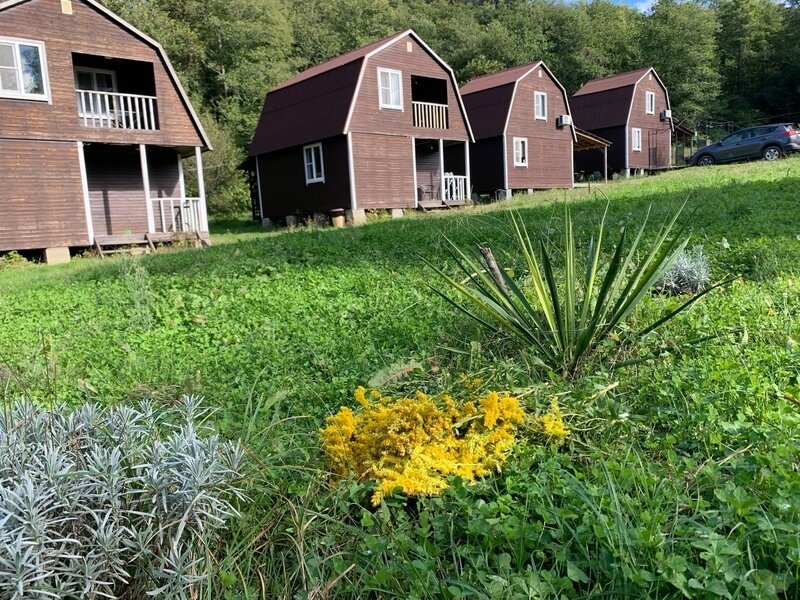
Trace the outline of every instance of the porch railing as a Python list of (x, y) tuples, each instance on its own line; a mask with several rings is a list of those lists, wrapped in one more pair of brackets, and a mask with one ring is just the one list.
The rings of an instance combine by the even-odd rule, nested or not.
[(417, 127), (433, 129), (449, 129), (448, 114), (448, 106), (444, 104), (430, 103), (426, 102), (412, 101), (413, 109), (413, 126)]
[(445, 203), (464, 202), (467, 200), (468, 193), (467, 186), (467, 176), (459, 176), (446, 173), (444, 176), (444, 193), (443, 198)]
[(79, 116), (84, 126), (102, 128), (114, 128), (130, 130), (158, 130), (157, 113), (157, 98), (153, 96), (84, 90), (76, 90)]
[(188, 198), (152, 198), (153, 212), (156, 228), (160, 233), (175, 232), (203, 232), (203, 215), (200, 197), (190, 197)]

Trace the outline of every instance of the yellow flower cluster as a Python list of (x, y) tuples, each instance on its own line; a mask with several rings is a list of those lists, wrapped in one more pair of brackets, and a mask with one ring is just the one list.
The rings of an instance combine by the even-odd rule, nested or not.
[(550, 411), (534, 419), (535, 428), (550, 442), (558, 445), (562, 444), (570, 432), (566, 427), (563, 419), (563, 415), (558, 403), (557, 399), (554, 398), (551, 403), (551, 407)]
[(472, 481), (500, 468), (514, 444), (516, 426), (524, 421), (525, 414), (516, 398), (491, 392), (478, 400), (477, 405), (472, 402), (458, 403), (448, 395), (434, 397), (418, 392), (415, 397), (393, 398), (359, 388), (354, 394), (359, 406), (356, 410), (345, 407), (327, 419), (327, 424), (321, 431), (322, 444), (333, 471), (339, 478), (353, 475), (361, 479), (374, 479), (377, 485), (371, 501), (376, 506), (398, 487), (407, 496), (437, 494), (447, 487), (446, 477), (453, 475)]

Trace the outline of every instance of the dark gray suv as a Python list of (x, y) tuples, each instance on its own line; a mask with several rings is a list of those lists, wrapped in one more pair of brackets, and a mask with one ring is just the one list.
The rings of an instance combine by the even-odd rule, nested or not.
[(782, 123), (753, 127), (733, 132), (717, 143), (701, 148), (692, 155), (688, 162), (693, 165), (707, 166), (719, 163), (761, 158), (770, 161), (780, 159), (783, 155), (793, 152), (800, 152), (800, 125), (789, 123)]

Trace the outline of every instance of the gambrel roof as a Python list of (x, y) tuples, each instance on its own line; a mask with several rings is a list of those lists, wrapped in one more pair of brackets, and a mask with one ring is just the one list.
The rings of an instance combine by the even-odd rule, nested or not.
[[(166, 68), (168, 74), (197, 131), (205, 147), (211, 151), (212, 147), (208, 137), (187, 95), (180, 82), (179, 78), (164, 49), (159, 43), (111, 11), (96, 0), (73, 0), (83, 3), (92, 8), (130, 33), (155, 49)], [(25, 3), (32, 0), (8, 0), (0, 2), (0, 12)]]
[(653, 67), (639, 69), (589, 81), (573, 95), (572, 102), (575, 125), (583, 129), (592, 130), (627, 125), (636, 87), (641, 80), (651, 72), (666, 94), (667, 106), (670, 106), (668, 91)]
[(483, 139), (506, 134), (509, 117), (515, 97), (518, 83), (538, 68), (544, 69), (562, 92), (567, 109), (567, 114), (571, 114), (567, 92), (542, 60), (475, 78), (463, 86), (460, 91), (465, 105), (467, 107), (470, 120), (476, 139)]
[[(458, 85), (452, 70), (412, 29), (392, 35), (303, 71), (272, 90), (266, 96), (260, 119), (251, 144), (249, 155), (252, 156), (305, 144), (347, 133), (354, 105), (360, 89), (364, 69), (369, 58), (408, 36), (413, 38), (448, 74), (456, 91)], [(458, 96), (458, 102), (469, 132), (469, 123), (463, 103)]]

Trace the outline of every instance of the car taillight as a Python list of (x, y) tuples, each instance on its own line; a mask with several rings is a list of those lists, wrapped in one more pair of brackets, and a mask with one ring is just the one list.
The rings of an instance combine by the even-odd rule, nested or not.
[(793, 129), (789, 129), (784, 131), (784, 135), (790, 137), (794, 136), (798, 134), (798, 131)]

